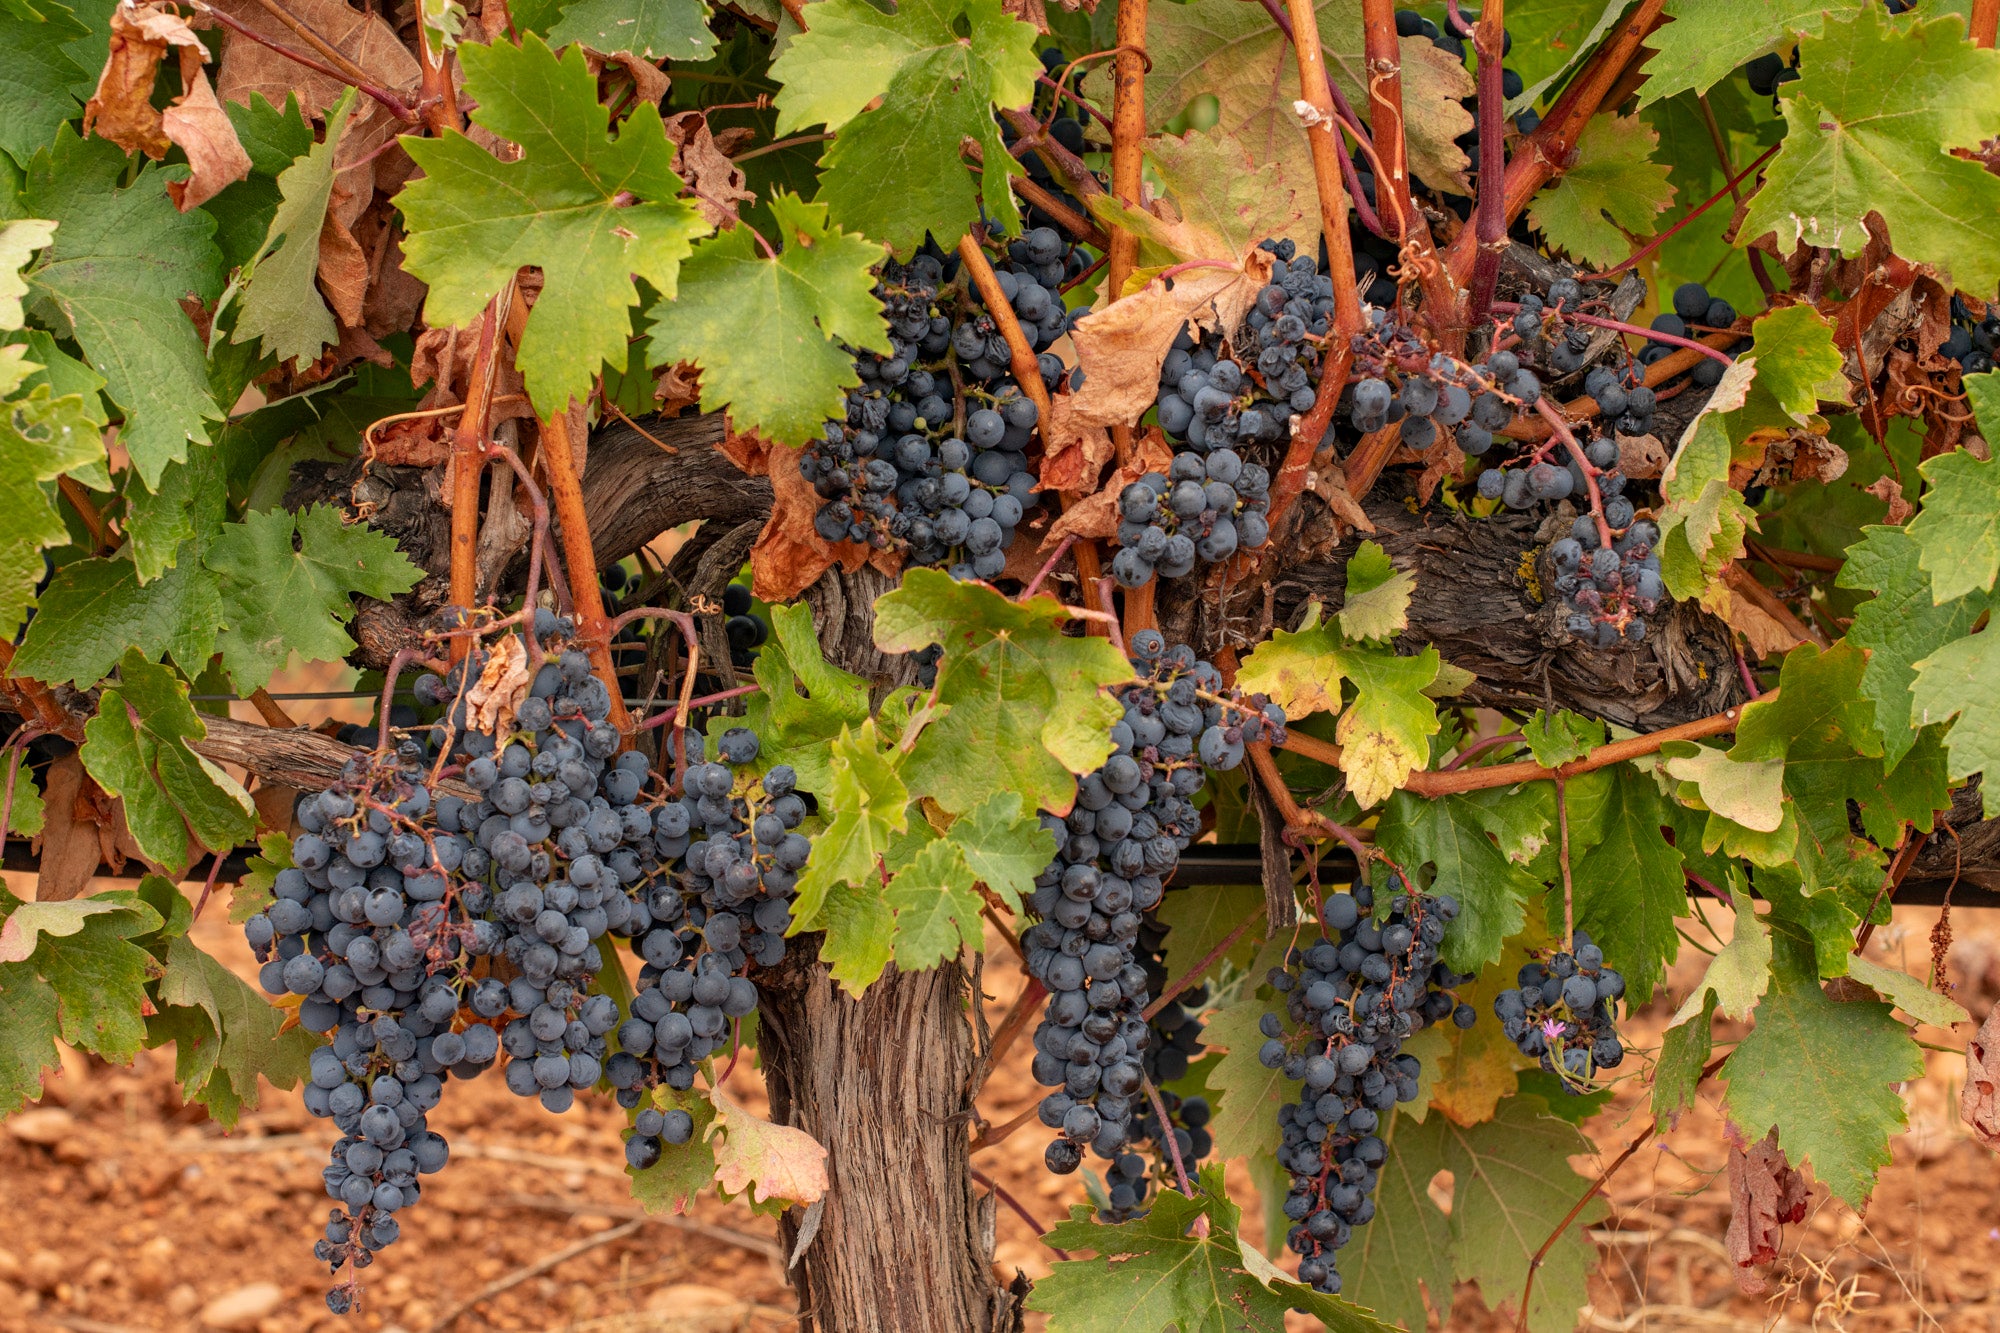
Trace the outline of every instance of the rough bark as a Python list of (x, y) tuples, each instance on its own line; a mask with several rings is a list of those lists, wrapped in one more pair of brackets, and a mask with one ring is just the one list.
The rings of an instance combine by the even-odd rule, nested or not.
[[(913, 974), (890, 968), (858, 1001), (836, 986), (818, 957), (818, 935), (795, 939), (782, 966), (760, 975), (760, 1053), (774, 1120), (801, 1128), (830, 1148), (830, 1187), (815, 1229), (791, 1271), (806, 1333), (999, 1333), (1020, 1328), (1018, 1300), (992, 1271), (996, 1199), (979, 1191), (970, 1177), (965, 1089), (975, 1063), (966, 1014), (967, 979), (956, 962)], [(781, 1240), (788, 1254), (798, 1245), (805, 1215), (794, 1209), (781, 1218)]]

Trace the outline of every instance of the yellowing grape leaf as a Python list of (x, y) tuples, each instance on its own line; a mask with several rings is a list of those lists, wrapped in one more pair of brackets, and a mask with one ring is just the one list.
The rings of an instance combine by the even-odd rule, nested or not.
[(1676, 780), (1693, 785), (1704, 808), (1746, 828), (1765, 833), (1776, 832), (1784, 822), (1783, 788), (1784, 766), (1782, 758), (1759, 760), (1733, 759), (1728, 751), (1688, 742), (1670, 742), (1662, 748), (1662, 771)]
[(1952, 15), (1896, 21), (1882, 7), (1863, 3), (1848, 21), (1827, 21), (1822, 33), (1800, 41), (1800, 80), (1784, 85), (1781, 97), (1788, 132), (1738, 230), (1739, 244), (1773, 233), (1782, 252), (1807, 244), (1858, 256), (1869, 241), (1867, 216), (1880, 214), (1897, 254), (1947, 272), (1957, 287), (1989, 299), (2000, 286), (2000, 256), (1991, 244), (1992, 219), (2000, 214), (2000, 182), (1979, 161), (1953, 156), (1952, 149), (1978, 150), (2000, 120), (2000, 54), (1969, 44), (1963, 20)]
[(1396, 568), (1382, 547), (1372, 541), (1363, 540), (1345, 568), (1346, 587), (1343, 605), (1336, 617), (1344, 633), (1352, 639), (1390, 639), (1407, 627), (1407, 610), (1417, 583), (1414, 574)]
[(708, 1093), (716, 1114), (705, 1133), (714, 1150), (716, 1184), (729, 1195), (748, 1193), (753, 1204), (809, 1205), (825, 1195), (829, 1183), (826, 1148), (803, 1130), (771, 1123), (752, 1114), (717, 1087)]
[(523, 333), (518, 360), (537, 411), (545, 418), (588, 394), (601, 364), (626, 365), (631, 308), (640, 300), (632, 275), (642, 276), (670, 300), (676, 294), (679, 266), (708, 225), (692, 204), (678, 197), (683, 186), (656, 105), (641, 101), (613, 135), (583, 50), (573, 46), (559, 59), (531, 33), (521, 42), (466, 43), (459, 48), (477, 125), (521, 147), (520, 160), (505, 163), (462, 134), (402, 140), (425, 173), (396, 196), (408, 229), (406, 270), (430, 284), (424, 315), (433, 326), (469, 323), (522, 265), (540, 265), (545, 283)]
[[(20, 271), (36, 252), (49, 244), (57, 228), (57, 222), (38, 219), (20, 219), (0, 223), (0, 330), (19, 329), (23, 322), (22, 298), (28, 293), (27, 283), (20, 277)], [(0, 393), (11, 393), (18, 383), (0, 384)]]
[(1632, 239), (1650, 236), (1656, 230), (1655, 218), (1672, 203), (1676, 189), (1668, 183), (1669, 167), (1652, 159), (1660, 136), (1636, 116), (1597, 116), (1588, 123), (1577, 144), (1577, 160), (1536, 197), (1530, 208), (1530, 220), (1551, 243), (1582, 263), (1601, 268), (1621, 261), (1632, 250)]

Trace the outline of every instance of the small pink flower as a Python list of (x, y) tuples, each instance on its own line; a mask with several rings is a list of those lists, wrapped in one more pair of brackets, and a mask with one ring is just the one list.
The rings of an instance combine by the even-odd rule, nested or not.
[(1546, 1018), (1541, 1025), (1541, 1031), (1546, 1039), (1552, 1041), (1559, 1039), (1566, 1034), (1566, 1025), (1563, 1021), (1553, 1018)]

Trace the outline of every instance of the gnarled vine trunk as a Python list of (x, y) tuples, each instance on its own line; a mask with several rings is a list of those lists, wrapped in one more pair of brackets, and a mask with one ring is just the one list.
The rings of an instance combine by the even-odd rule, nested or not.
[(969, 1172), (966, 1089), (975, 1061), (967, 1009), (967, 977), (955, 962), (922, 973), (890, 969), (857, 1000), (832, 981), (813, 935), (794, 939), (782, 966), (760, 975), (760, 1053), (774, 1120), (803, 1129), (829, 1148), (830, 1186), (816, 1219), (792, 1209), (781, 1221), (781, 1238), (788, 1255), (806, 1239), (790, 1275), (798, 1295), (802, 1328), (817, 1333), (1000, 1333), (1020, 1327), (1019, 1294), (998, 1281), (992, 1267), (996, 1200), (978, 1189)]

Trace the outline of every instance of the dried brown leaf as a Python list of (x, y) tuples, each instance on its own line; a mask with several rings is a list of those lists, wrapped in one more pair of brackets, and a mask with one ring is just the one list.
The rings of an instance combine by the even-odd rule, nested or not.
[(1101, 489), (1065, 509), (1040, 542), (1040, 550), (1050, 550), (1066, 536), (1073, 534), (1080, 539), (1106, 539), (1115, 535), (1119, 524), (1117, 497), (1125, 487), (1150, 471), (1166, 472), (1172, 461), (1173, 452), (1157, 428), (1152, 428), (1136, 441), (1131, 457), (1116, 470)]
[(1328, 506), (1338, 525), (1344, 525), (1372, 535), (1376, 531), (1375, 526), (1349, 490), (1342, 465), (1335, 463), (1308, 473), (1306, 489), (1321, 498)]
[(2000, 1005), (1991, 1009), (1977, 1032), (1966, 1044), (1966, 1078), (1960, 1094), (1960, 1116), (1975, 1138), (1987, 1147), (2000, 1150)]
[(1779, 1257), (1783, 1226), (1804, 1219), (1811, 1191), (1803, 1175), (1791, 1167), (1779, 1145), (1775, 1128), (1762, 1140), (1746, 1148), (1733, 1125), (1728, 1130), (1729, 1147), (1727, 1171), (1732, 1207), (1724, 1245), (1736, 1267), (1737, 1285), (1747, 1295), (1761, 1295), (1769, 1289), (1768, 1280), (1754, 1269), (1773, 1262)]
[(1104, 426), (1080, 422), (1075, 412), (1073, 395), (1061, 394), (1052, 397), (1050, 416), (1042, 432), (1045, 454), (1038, 483), (1039, 489), (1063, 492), (1080, 492), (1094, 489), (1103, 466), (1114, 457), (1114, 446)]
[(1784, 654), (1805, 640), (1752, 600), (1726, 587), (1717, 587), (1705, 602), (1720, 613), (1730, 626), (1743, 636), (1751, 654), (1758, 660)]
[(469, 729), (499, 737), (510, 731), (519, 706), (527, 699), (532, 681), (526, 665), (526, 650), (519, 636), (509, 634), (500, 638), (492, 649), (479, 678), (466, 692)]
[(1914, 507), (1904, 498), (1901, 483), (1891, 476), (1883, 475), (1862, 489), (1867, 493), (1884, 501), (1887, 506), (1887, 512), (1883, 521), (1889, 526), (1902, 526), (1914, 512)]
[(1236, 265), (1208, 259), (1169, 278), (1157, 276), (1138, 291), (1113, 302), (1081, 320), (1072, 334), (1086, 379), (1072, 406), (1077, 422), (1109, 426), (1135, 422), (1151, 405), (1157, 393), (1160, 369), (1176, 337), (1190, 324), (1199, 329), (1234, 330), (1244, 318), (1258, 290), (1268, 282), (1273, 256), (1255, 247)]
[(1661, 476), (1671, 454), (1657, 436), (1651, 434), (1627, 435), (1620, 433), (1615, 436), (1619, 454), (1619, 470), (1630, 479), (1653, 479)]
[(738, 221), (738, 203), (755, 200), (755, 193), (746, 189), (746, 174), (718, 149), (704, 113), (689, 110), (665, 119), (666, 136), (676, 145), (675, 169), (690, 186), (698, 209), (712, 226), (726, 230)]
[(772, 511), (750, 554), (754, 592), (760, 598), (775, 602), (792, 600), (836, 563), (849, 573), (869, 562), (892, 576), (900, 571), (900, 560), (893, 552), (872, 550), (868, 546), (851, 542), (829, 543), (819, 536), (812, 523), (822, 501), (799, 469), (799, 450), (772, 443), (752, 433), (738, 434), (733, 431), (715, 448), (746, 474), (768, 476), (773, 490)]
[(320, 287), (342, 325), (362, 326), (371, 275), (368, 258), (353, 233), (330, 208), (323, 221), (320, 238), (317, 272)]
[(678, 362), (661, 369), (658, 374), (653, 395), (662, 415), (670, 417), (677, 416), (683, 408), (698, 405), (700, 397), (699, 368), (692, 363)]
[[(120, 4), (112, 13), (109, 55), (84, 113), (84, 131), (104, 137), (126, 150), (159, 159), (175, 144), (184, 150), (192, 171), (188, 179), (167, 184), (168, 193), (182, 212), (200, 205), (229, 184), (246, 177), (252, 165), (203, 70), (208, 52), (182, 16), (166, 8)], [(150, 103), (158, 68), (170, 48), (177, 52), (184, 91), (163, 113)]]

